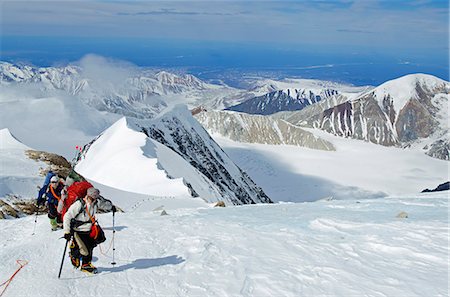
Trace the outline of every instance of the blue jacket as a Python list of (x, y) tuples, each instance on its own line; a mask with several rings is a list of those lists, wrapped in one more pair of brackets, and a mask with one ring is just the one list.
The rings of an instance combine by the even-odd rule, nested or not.
[(54, 204), (56, 207), (58, 204), (58, 202), (61, 196), (61, 192), (64, 186), (62, 183), (58, 183), (58, 186), (54, 189), (49, 185), (41, 188), (38, 194), (37, 203), (39, 204), (43, 204), (45, 197), (48, 202), (48, 204)]

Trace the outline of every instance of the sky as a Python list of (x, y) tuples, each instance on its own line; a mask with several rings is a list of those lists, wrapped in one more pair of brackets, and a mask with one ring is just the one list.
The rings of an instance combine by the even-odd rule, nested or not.
[(41, 66), (45, 66), (77, 60), (86, 54), (92, 53), (130, 61), (138, 65), (153, 66), (198, 66), (263, 68), (278, 67), (304, 67), (330, 64), (386, 63), (404, 65), (419, 65), (418, 69), (448, 80), (448, 0), (389, 0), (342, 0), (332, 1), (320, 0), (298, 1), (182, 1), (1, 1), (1, 60), (16, 61), (28, 61)]

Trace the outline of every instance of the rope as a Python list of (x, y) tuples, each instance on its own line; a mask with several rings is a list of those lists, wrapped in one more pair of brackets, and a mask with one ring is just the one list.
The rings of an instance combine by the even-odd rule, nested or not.
[[(114, 240), (114, 232), (108, 248), (104, 253), (102, 249), (102, 244), (98, 245), (99, 247), (100, 253), (105, 256), (109, 258), (113, 258), (105, 253), (108, 253), (112, 246), (112, 244)], [(129, 260), (121, 259), (116, 259), (116, 260), (125, 262), (129, 262)]]
[(103, 255), (111, 258), (111, 257), (107, 255), (107, 254), (111, 248), (112, 246), (112, 244), (114, 240), (114, 235), (113, 233), (113, 237), (110, 242), (108, 249), (104, 252), (103, 253), (102, 246), (103, 245), (99, 245), (100, 253), (103, 254)]
[(2, 289), (4, 290), (0, 293), (0, 297), (3, 295), (9, 285), (12, 281), (13, 279), (16, 275), (24, 266), (28, 264), (28, 261), (24, 260), (16, 260), (17, 264), (20, 266), (14, 273), (10, 278), (1, 284), (0, 283), (0, 287), (7, 285)]

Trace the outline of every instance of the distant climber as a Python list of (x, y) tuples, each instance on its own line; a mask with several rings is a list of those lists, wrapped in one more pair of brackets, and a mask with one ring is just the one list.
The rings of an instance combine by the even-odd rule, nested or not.
[(39, 191), (37, 199), (37, 205), (44, 205), (47, 201), (48, 213), (48, 217), (50, 220), (51, 230), (55, 231), (59, 228), (62, 228), (62, 219), (57, 210), (58, 203), (61, 198), (61, 192), (64, 187), (64, 181), (51, 171), (47, 175), (43, 187)]

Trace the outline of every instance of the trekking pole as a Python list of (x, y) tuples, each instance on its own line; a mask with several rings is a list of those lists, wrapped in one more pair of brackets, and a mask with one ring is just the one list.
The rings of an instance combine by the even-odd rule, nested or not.
[(66, 242), (63, 255), (61, 263), (59, 272), (58, 277), (59, 280), (61, 273), (63, 265), (66, 252), (69, 241), (70, 240), (66, 240)]
[(113, 259), (111, 263), (113, 266), (117, 263), (114, 260), (115, 245), (114, 244), (115, 228), (115, 211), (113, 211), (113, 233), (112, 244), (113, 250), (112, 248), (113, 252)]
[(35, 222), (33, 231), (32, 235), (36, 234), (35, 233), (37, 223), (38, 211), (37, 209), (36, 212), (35, 221), (33, 222)]

